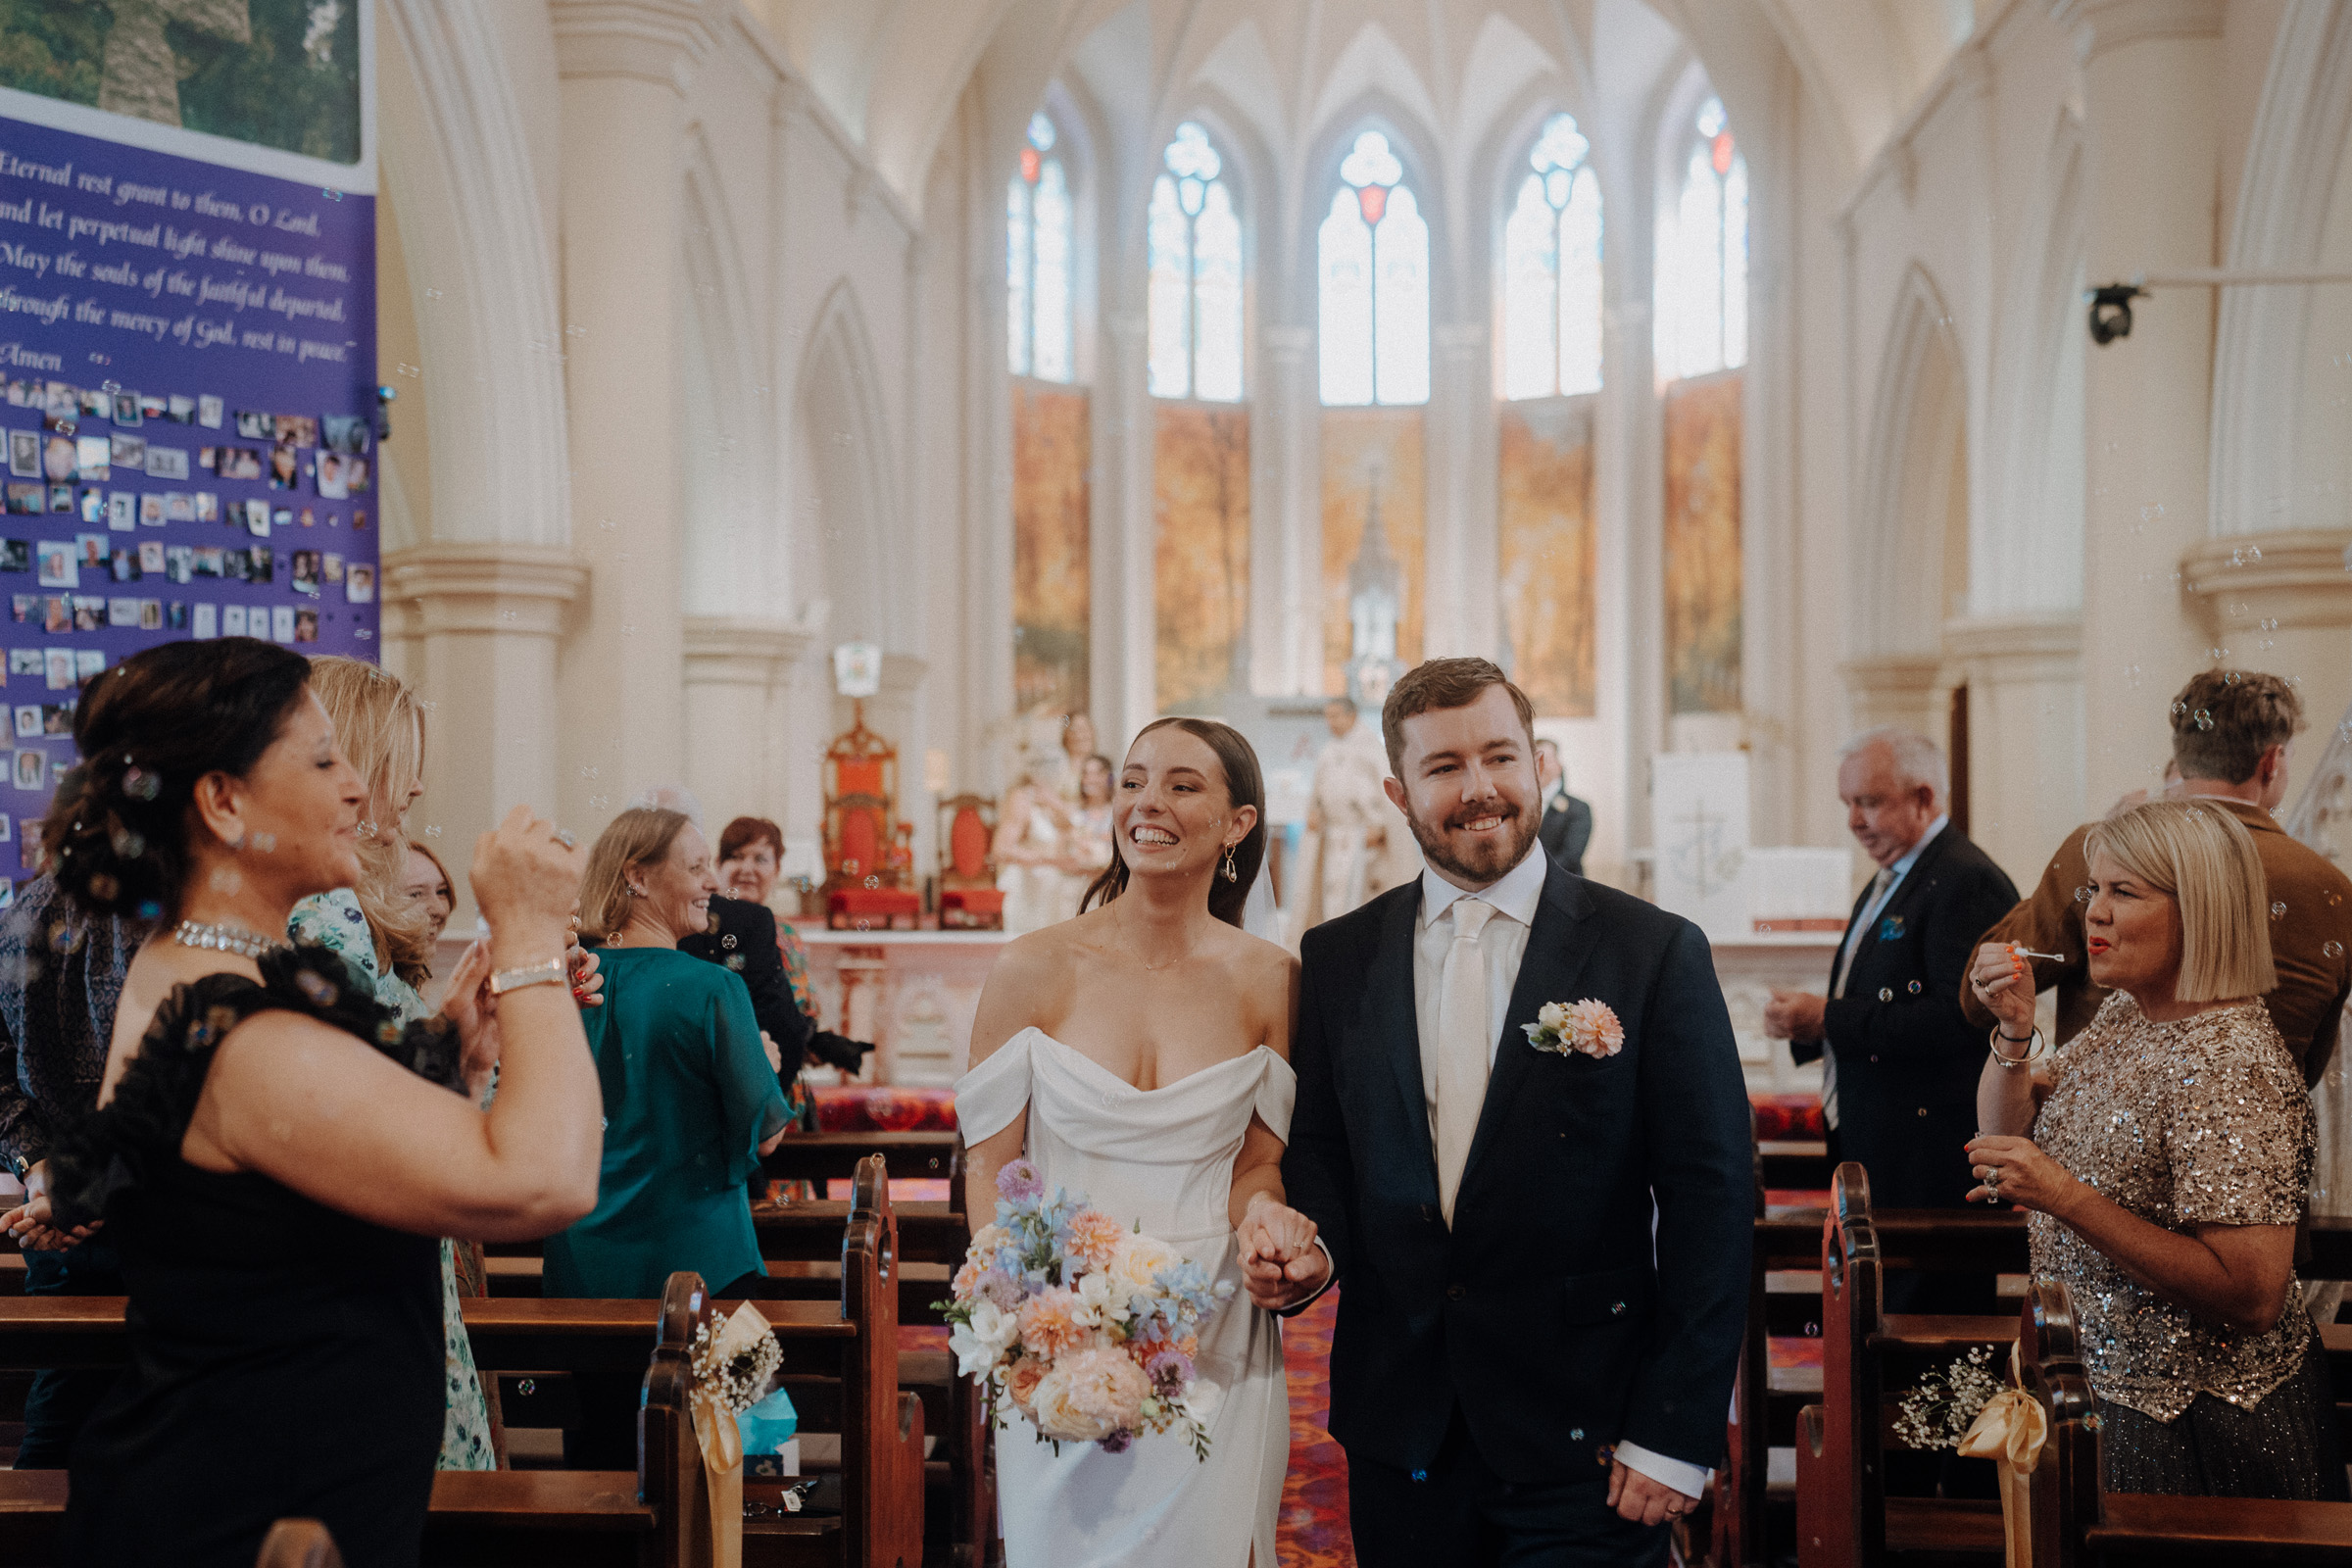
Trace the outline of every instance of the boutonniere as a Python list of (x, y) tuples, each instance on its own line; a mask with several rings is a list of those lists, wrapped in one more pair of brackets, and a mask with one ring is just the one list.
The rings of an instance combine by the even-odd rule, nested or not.
[(1572, 1003), (1547, 1003), (1540, 1009), (1538, 1021), (1523, 1026), (1531, 1046), (1537, 1051), (1557, 1054), (1574, 1052), (1597, 1058), (1613, 1056), (1622, 1050), (1625, 1035), (1619, 1018), (1607, 1004), (1592, 998)]

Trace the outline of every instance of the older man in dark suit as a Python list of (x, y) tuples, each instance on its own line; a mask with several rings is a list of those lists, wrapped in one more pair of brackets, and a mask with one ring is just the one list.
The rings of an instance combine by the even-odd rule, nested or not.
[(1963, 1015), (1959, 988), (1965, 957), (1985, 928), (2017, 901), (2011, 879), (1948, 819), (1948, 767), (1935, 744), (1912, 732), (1887, 727), (1859, 736), (1842, 750), (1838, 786), (1852, 833), (1880, 869), (1854, 906), (1825, 995), (1776, 991), (1766, 1013), (1766, 1033), (1789, 1040), (1797, 1062), (1824, 1061), (1823, 1107), (1833, 1160), (1855, 1159), (1868, 1169), (1874, 1202), (1885, 1207), (1962, 1206), (1974, 1181), (1962, 1147), (1976, 1132), (1976, 1090), (1986, 1048), (1984, 1033)]
[(1570, 794), (1562, 757), (1557, 743), (1547, 738), (1535, 742), (1541, 789), (1544, 792), (1539, 838), (1547, 854), (1571, 874), (1582, 875), (1582, 858), (1592, 834), (1592, 811), (1588, 803)]

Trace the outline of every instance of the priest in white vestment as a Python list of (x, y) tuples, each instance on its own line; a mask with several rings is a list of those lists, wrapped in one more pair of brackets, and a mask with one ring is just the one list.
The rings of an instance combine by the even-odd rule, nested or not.
[(1353, 700), (1342, 696), (1326, 706), (1326, 719), (1333, 737), (1317, 757), (1299, 866), (1292, 884), (1301, 894), (1290, 920), (1289, 941), (1294, 950), (1306, 929), (1355, 909), (1371, 898), (1419, 874), (1422, 863), (1403, 817), (1382, 789), (1390, 768), (1379, 729), (1361, 722)]

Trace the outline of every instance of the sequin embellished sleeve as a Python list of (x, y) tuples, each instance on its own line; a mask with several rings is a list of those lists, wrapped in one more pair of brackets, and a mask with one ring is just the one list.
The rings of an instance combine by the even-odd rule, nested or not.
[(2310, 1099), (2264, 1007), (2256, 1004), (2216, 1010), (2195, 1054), (2168, 1080), (2165, 1130), (2176, 1218), (2182, 1224), (2260, 1225), (2298, 1222), (2313, 1167), (2316, 1139)]

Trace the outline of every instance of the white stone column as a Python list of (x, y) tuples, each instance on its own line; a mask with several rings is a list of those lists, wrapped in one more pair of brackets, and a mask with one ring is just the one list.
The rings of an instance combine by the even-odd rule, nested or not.
[(1487, 326), (1476, 321), (1442, 324), (1433, 331), (1432, 400), (1426, 412), (1427, 535), (1425, 561), (1425, 652), (1428, 657), (1466, 655), (1493, 658), (1496, 653), (1500, 622), (1498, 597), (1499, 554), (1496, 499), (1497, 430)]
[[(1312, 329), (1282, 324), (1264, 329), (1266, 377), (1252, 410), (1251, 465), (1256, 466), (1262, 438), (1269, 466), (1266, 483), (1252, 494), (1266, 499), (1263, 513), (1253, 509), (1253, 689), (1262, 695), (1322, 694), (1323, 684), (1320, 445), (1320, 406)], [(1254, 575), (1259, 569), (1267, 572), (1262, 589)]]
[(1942, 680), (1942, 663), (1939, 658), (1895, 656), (1846, 662), (1838, 670), (1850, 695), (1853, 732), (1890, 725), (1902, 726), (1933, 738), (1945, 733), (1947, 716), (1942, 706), (1949, 688)]
[[(2304, 765), (2315, 765), (2327, 734), (2352, 708), (2352, 529), (2308, 529), (2217, 537), (2191, 549), (2182, 560), (2182, 587), (2202, 613), (2205, 634), (2230, 651), (2222, 662), (2231, 666), (2299, 677), (2306, 717), (2315, 734), (2299, 749)], [(2154, 694), (2160, 702), (2170, 700), (2168, 691)]]
[[(2081, 820), (2080, 738), (2083, 717), (2080, 665), (2081, 623), (2073, 614), (1953, 620), (1944, 626), (1942, 689), (1965, 682), (1968, 695), (1970, 835), (2023, 889), (2037, 879), (2047, 856)], [(2138, 693), (2143, 701), (2158, 694), (2144, 684)], [(1940, 725), (1925, 733), (1943, 736)]]
[[(2204, 633), (2181, 604), (2172, 566), (2206, 537), (2214, 303), (2209, 289), (2180, 289), (2137, 302), (2132, 336), (2088, 351), (2085, 382), (2086, 502), (2082, 656), (2087, 800), (2095, 806), (2142, 782), (2147, 765), (2170, 751), (2166, 693), (2206, 662)], [(2211, 267), (2215, 256), (2223, 11), (2219, 0), (2061, 0), (2055, 15), (2075, 27), (2082, 67), (2089, 213), (2086, 278), (2093, 285), (2158, 270)]]
[[(433, 702), (426, 720), (425, 793), (411, 811), (410, 832), (433, 845), (453, 869), (462, 906), (471, 900), (464, 881), (474, 838), (519, 803), (543, 812), (562, 811), (558, 773), (557, 649), (567, 608), (579, 595), (588, 575), (565, 549), (518, 544), (458, 543), (429, 545), (388, 555), (383, 561), (382, 589), (387, 623), (402, 627), (402, 676)], [(602, 826), (564, 813), (561, 819), (579, 832)]]
[(551, 0), (563, 92), (562, 257), (564, 318), (574, 327), (566, 368), (574, 548), (592, 574), (586, 599), (562, 652), (563, 810), (579, 827), (598, 831), (636, 790), (677, 778), (684, 769), (683, 639), (679, 567), (682, 541), (679, 345), (675, 315), (682, 269), (680, 142), (687, 94), (699, 61), (716, 45), (695, 0)]
[(1105, 316), (1100, 370), (1093, 392), (1092, 570), (1090, 627), (1092, 711), (1103, 751), (1115, 758), (1140, 727), (1156, 715), (1153, 472), (1154, 410), (1149, 393), (1147, 324), (1142, 314), (1118, 313)]
[(730, 616), (691, 616), (683, 624), (683, 692), (685, 742), (680, 771), (686, 784), (703, 803), (712, 832), (736, 815), (755, 814), (782, 820), (788, 782), (778, 766), (781, 740), (772, 725), (773, 703), (790, 664), (809, 640), (802, 631), (769, 621)]

